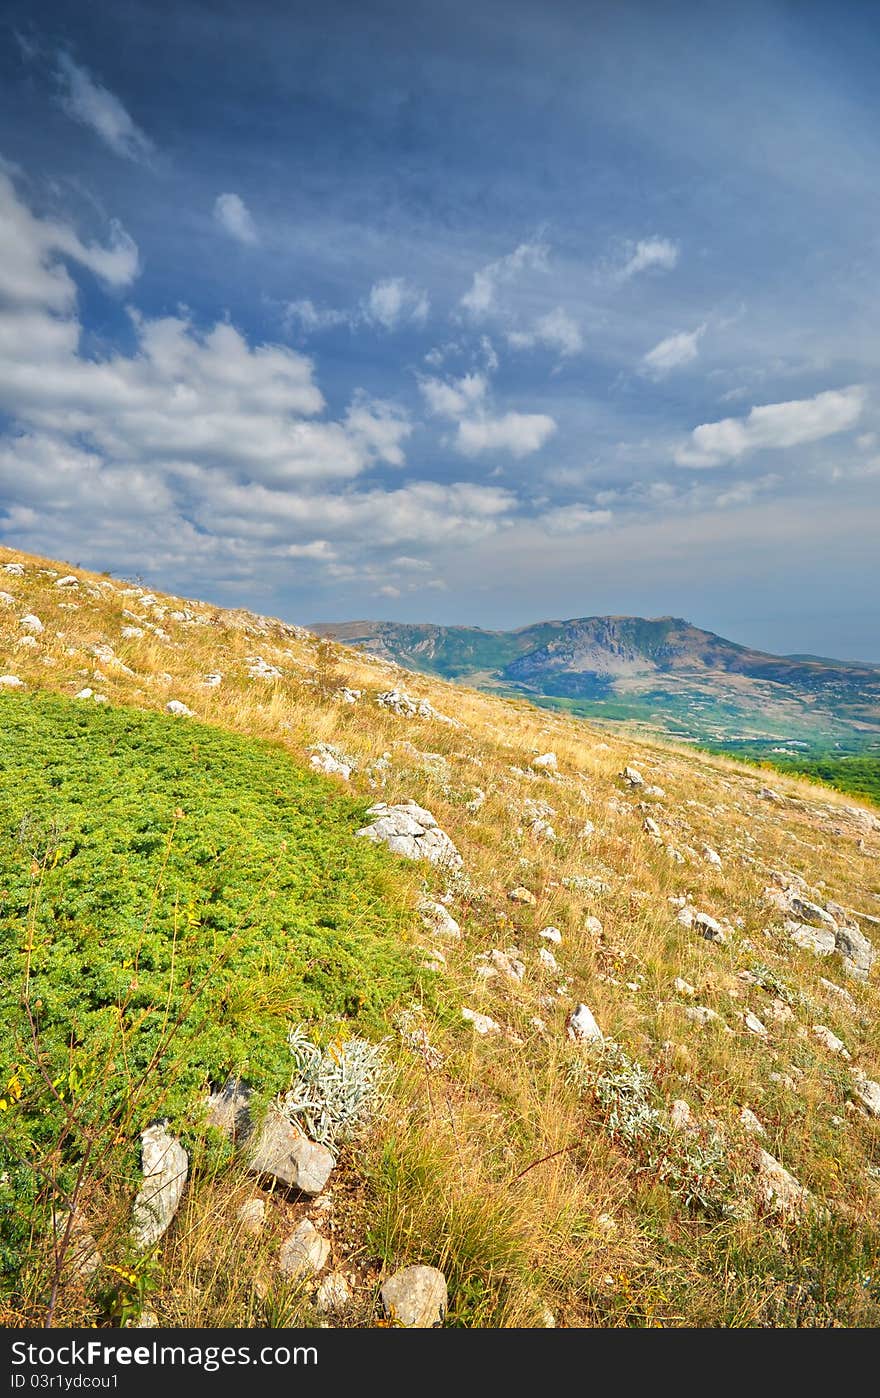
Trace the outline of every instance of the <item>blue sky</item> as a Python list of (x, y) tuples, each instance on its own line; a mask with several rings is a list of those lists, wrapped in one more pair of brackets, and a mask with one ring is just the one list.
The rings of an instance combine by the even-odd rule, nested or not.
[(112, 5), (3, 5), (0, 51), (0, 535), (7, 543), (226, 603), (239, 602), (298, 621), (365, 616), (498, 626), (593, 613), (676, 614), (755, 646), (879, 660), (880, 362), (880, 21), (873, 6), (797, 3), (568, 3), (546, 0), (231, 5), (118, 1)]

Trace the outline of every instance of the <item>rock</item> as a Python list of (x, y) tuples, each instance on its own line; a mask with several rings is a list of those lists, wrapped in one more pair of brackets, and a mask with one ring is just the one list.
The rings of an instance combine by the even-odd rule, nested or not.
[(70, 1212), (65, 1208), (53, 1210), (53, 1239), (55, 1246), (59, 1247), (67, 1234), (67, 1245), (63, 1261), (62, 1278), (87, 1280), (101, 1267), (102, 1257), (87, 1218), (80, 1209), (75, 1209), (71, 1222)]
[(463, 862), (462, 857), (447, 834), (439, 827), (432, 814), (412, 801), (390, 806), (382, 801), (369, 808), (368, 814), (374, 818), (372, 824), (357, 831), (357, 835), (388, 846), (392, 851), (412, 860), (426, 859), (433, 863), (452, 869), (460, 868)]
[(263, 1199), (257, 1197), (246, 1200), (239, 1208), (236, 1216), (241, 1228), (242, 1232), (250, 1236), (256, 1236), (261, 1230), (265, 1219), (266, 1205)]
[(441, 1326), (448, 1308), (448, 1293), (446, 1280), (442, 1272), (433, 1267), (421, 1265), (411, 1265), (397, 1272), (382, 1285), (380, 1293), (385, 1315), (391, 1322), (405, 1328), (433, 1328)]
[(602, 922), (596, 915), (588, 915), (584, 921), (584, 930), (590, 935), (597, 938), (602, 936), (604, 931)]
[(638, 770), (630, 766), (626, 766), (620, 775), (621, 779), (633, 788), (639, 788), (645, 785), (644, 778)]
[(78, 700), (88, 700), (92, 698), (94, 692), (90, 687), (85, 687), (75, 694), (74, 698)]
[(677, 993), (688, 998), (693, 998), (696, 993), (695, 987), (681, 977), (677, 977), (673, 983), (673, 987)]
[(79, 580), (73, 575), (66, 575), (56, 580), (54, 584), (55, 588), (62, 588), (67, 589), (79, 587)]
[(134, 1202), (132, 1235), (135, 1246), (142, 1249), (149, 1248), (163, 1236), (174, 1217), (179, 1205), (188, 1174), (188, 1155), (178, 1139), (169, 1134), (166, 1123), (162, 1122), (151, 1126), (141, 1133), (143, 1184)]
[(4, 591), (0, 591), (0, 605), (5, 606), (12, 606), (16, 600), (13, 595)]
[(38, 642), (35, 636), (30, 634), (26, 634), (19, 639), (16, 643), (17, 648), (22, 648), (29, 649), (38, 647)]
[(250, 1105), (253, 1094), (251, 1088), (240, 1079), (229, 1078), (221, 1090), (210, 1095), (207, 1100), (206, 1109), (206, 1123), (218, 1130), (230, 1140), (241, 1145), (252, 1133), (253, 1125), (250, 1109)]
[(322, 1279), (318, 1287), (316, 1298), (316, 1305), (319, 1312), (323, 1314), (330, 1314), (344, 1311), (351, 1301), (351, 1293), (345, 1277), (341, 1273), (332, 1272)]
[(42, 634), (45, 628), (43, 623), (35, 614), (27, 614), (19, 619), (19, 625), (27, 631), (36, 635)]
[(856, 979), (863, 981), (867, 980), (877, 955), (876, 951), (869, 939), (857, 928), (853, 926), (836, 927), (835, 938), (836, 950), (840, 953), (846, 973)]
[(259, 656), (246, 656), (247, 671), (249, 678), (271, 681), (283, 678), (282, 671)]
[(313, 769), (328, 775), (338, 775), (346, 780), (350, 779), (354, 765), (353, 761), (343, 755), (331, 745), (321, 743), (311, 749), (310, 765)]
[(847, 1061), (851, 1061), (851, 1056), (844, 1044), (830, 1029), (822, 1025), (813, 1025), (811, 1031), (814, 1038), (831, 1053), (842, 1058)]
[(824, 908), (804, 897), (794, 889), (787, 889), (785, 895), (789, 910), (800, 922), (828, 927), (833, 933), (837, 927), (835, 920)]
[(530, 760), (530, 766), (538, 770), (557, 771), (557, 760), (555, 752), (548, 752)]
[(785, 803), (785, 798), (780, 795), (777, 791), (769, 787), (762, 787), (757, 794), (760, 799), (781, 805)]
[(309, 1219), (303, 1219), (294, 1231), (284, 1242), (281, 1247), (279, 1261), (280, 1272), (289, 1279), (301, 1279), (315, 1274), (323, 1268), (330, 1254), (331, 1247), (329, 1241), (321, 1235)]
[(805, 924), (787, 923), (786, 928), (789, 934), (790, 940), (803, 949), (811, 951), (816, 956), (829, 956), (836, 950), (836, 938), (834, 932), (826, 928), (816, 929)]
[(861, 1107), (872, 1117), (880, 1117), (880, 1083), (869, 1079), (859, 1070), (855, 1070), (853, 1074), (853, 1090), (855, 1098)]
[(223, 676), (221, 672), (210, 672), (203, 677), (202, 682), (203, 687), (212, 688), (218, 687), (222, 684)]
[(693, 927), (707, 940), (719, 943), (725, 943), (727, 939), (724, 930), (718, 921), (705, 912), (696, 912), (693, 917)]
[(128, 625), (121, 628), (121, 635), (123, 639), (140, 639), (146, 634), (143, 628), (132, 625)]
[(745, 1106), (740, 1111), (738, 1119), (740, 1124), (748, 1134), (762, 1136), (766, 1134), (765, 1128), (752, 1110)]
[(752, 1011), (745, 1011), (739, 1017), (746, 1030), (756, 1036), (764, 1039), (769, 1038), (769, 1032), (761, 1020)]
[(540, 931), (538, 935), (547, 941), (555, 945), (561, 944), (562, 940), (562, 934), (556, 927), (548, 926)]
[(548, 948), (540, 947), (538, 954), (538, 960), (543, 969), (553, 972), (558, 972), (559, 966), (553, 953)]
[(522, 981), (525, 971), (524, 963), (516, 956), (516, 948), (503, 951), (494, 948), (489, 955), (490, 961), (495, 970), (508, 979), (518, 983)]
[(676, 916), (676, 921), (681, 925), (687, 928), (693, 927), (694, 919), (694, 912), (692, 908), (686, 905), (679, 910)]
[(8, 574), (14, 576), (23, 576), (25, 571), (23, 565), (14, 562), (10, 562), (3, 565), (3, 571)]
[(845, 988), (838, 986), (833, 982), (824, 978), (820, 978), (819, 984), (836, 1000), (847, 1008), (850, 1012), (854, 1014), (858, 1013), (858, 1006), (852, 995)]
[(429, 719), (457, 727), (461, 726), (458, 721), (440, 713), (426, 699), (416, 699), (402, 690), (394, 689), (377, 695), (376, 701), (378, 705), (394, 713), (399, 717)]
[(579, 831), (578, 838), (583, 839), (590, 838), (595, 832), (596, 828), (593, 822), (589, 821), (586, 821)]
[(662, 840), (662, 836), (658, 824), (652, 817), (648, 816), (643, 823), (643, 830), (655, 840)]
[(343, 687), (336, 691), (333, 697), (342, 703), (353, 705), (357, 703), (362, 696), (362, 691), (353, 689), (347, 687)]
[(710, 864), (718, 868), (722, 867), (722, 861), (720, 856), (709, 844), (704, 844), (702, 850), (703, 858)]
[(10, 674), (0, 675), (0, 687), (11, 689), (14, 688), (21, 688), (25, 687), (23, 681), (17, 676)]
[(510, 901), (529, 906), (534, 906), (538, 903), (536, 896), (523, 886), (517, 886), (508, 892), (508, 897)]
[(501, 1027), (495, 1020), (488, 1016), (474, 1011), (464, 1006), (461, 1013), (464, 1020), (472, 1024), (474, 1030), (477, 1034), (484, 1035), (499, 1033)]
[(569, 1017), (567, 1024), (567, 1034), (569, 1039), (578, 1043), (604, 1043), (604, 1037), (591, 1011), (584, 1003), (580, 1003)]
[(754, 1167), (758, 1175), (759, 1198), (766, 1207), (781, 1214), (803, 1213), (810, 1203), (810, 1195), (776, 1159), (762, 1148), (758, 1148), (754, 1161)]
[(714, 1010), (709, 1007), (701, 1006), (688, 1006), (683, 1009), (686, 1017), (696, 1023), (705, 1026), (711, 1023), (717, 1023), (727, 1028), (721, 1016)]
[(319, 1194), (323, 1189), (335, 1165), (335, 1158), (325, 1146), (309, 1141), (302, 1132), (277, 1111), (270, 1109), (264, 1120), (248, 1164), (248, 1172), (257, 1176), (268, 1175), (289, 1187), (311, 1195)]
[(767, 1011), (768, 1016), (773, 1019), (775, 1023), (789, 1023), (794, 1021), (795, 1017), (793, 1012), (788, 1004), (780, 998), (776, 997), (771, 1001)]
[(692, 1128), (692, 1114), (689, 1104), (683, 1099), (677, 1099), (673, 1102), (670, 1114), (670, 1125), (674, 1131), (686, 1131)]
[(461, 927), (443, 904), (428, 898), (422, 898), (418, 906), (422, 924), (429, 932), (445, 937), (451, 940), (461, 940)]
[(437, 948), (433, 948), (427, 953), (423, 964), (425, 969), (434, 973), (441, 974), (447, 970), (447, 961), (443, 952)]
[(176, 716), (194, 717), (194, 712), (179, 700), (172, 700), (165, 704), (166, 712)]

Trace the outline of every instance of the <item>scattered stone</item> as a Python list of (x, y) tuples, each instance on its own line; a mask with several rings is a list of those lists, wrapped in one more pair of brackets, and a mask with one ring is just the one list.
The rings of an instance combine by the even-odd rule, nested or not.
[(703, 857), (707, 863), (718, 868), (722, 867), (722, 861), (720, 856), (710, 845), (704, 844), (702, 850)]
[(558, 766), (555, 752), (548, 752), (531, 760), (530, 766), (539, 770), (556, 771)]
[(253, 1094), (251, 1088), (240, 1079), (230, 1077), (220, 1091), (209, 1095), (206, 1106), (206, 1122), (232, 1141), (239, 1144), (246, 1140), (251, 1134), (253, 1129), (250, 1107)]
[(644, 778), (638, 770), (630, 766), (626, 766), (620, 775), (621, 779), (633, 788), (639, 788), (645, 785)]
[(761, 1136), (766, 1135), (766, 1130), (754, 1112), (745, 1105), (740, 1111), (738, 1119), (740, 1124), (748, 1134)]
[(382, 801), (369, 808), (368, 814), (374, 817), (373, 823), (357, 831), (357, 835), (367, 838), (377, 843), (383, 842), (394, 852), (413, 860), (426, 859), (433, 863), (453, 869), (461, 867), (463, 860), (450, 838), (439, 826), (432, 814), (412, 801), (389, 806)]
[(569, 1017), (567, 1024), (567, 1034), (569, 1039), (578, 1043), (599, 1043), (604, 1042), (604, 1037), (590, 1009), (584, 1003), (580, 1003)]
[(26, 634), (18, 639), (16, 643), (17, 648), (25, 648), (27, 649), (36, 648), (39, 644), (35, 636), (30, 634)]
[(880, 1083), (869, 1079), (861, 1070), (853, 1070), (853, 1092), (859, 1104), (871, 1117), (880, 1117)]
[(775, 996), (770, 1003), (767, 1010), (767, 1015), (777, 1023), (789, 1023), (794, 1021), (795, 1016), (789, 1005), (781, 998)]
[(163, 1236), (176, 1214), (188, 1175), (188, 1155), (178, 1139), (169, 1134), (166, 1123), (162, 1122), (149, 1127), (141, 1133), (143, 1184), (134, 1202), (132, 1235), (135, 1246), (142, 1249), (149, 1248)]
[(777, 791), (769, 787), (762, 787), (757, 794), (760, 799), (781, 805), (785, 803), (785, 798), (780, 795)]
[(560, 945), (562, 942), (562, 935), (558, 928), (552, 926), (548, 926), (540, 931), (538, 935), (547, 941), (555, 945)]
[(705, 912), (696, 912), (693, 916), (693, 927), (707, 940), (724, 944), (727, 939), (723, 928), (718, 921)]
[(806, 924), (800, 924), (789, 922), (785, 925), (791, 941), (803, 949), (810, 951), (815, 955), (824, 957), (832, 954), (836, 948), (836, 938), (834, 932), (824, 927), (819, 929), (811, 927)]
[(350, 779), (354, 764), (353, 760), (342, 755), (339, 750), (328, 744), (320, 743), (311, 749), (310, 766), (315, 770), (328, 775), (338, 775), (346, 780)]
[(420, 900), (418, 907), (422, 923), (426, 930), (452, 940), (461, 940), (461, 929), (459, 924), (452, 916), (443, 904), (426, 897)]
[(555, 957), (549, 948), (541, 947), (538, 953), (538, 960), (543, 968), (552, 972), (558, 972), (559, 966)]
[(597, 1229), (606, 1236), (613, 1236), (618, 1230), (618, 1225), (615, 1218), (608, 1212), (597, 1215), (596, 1222)]
[(656, 840), (662, 840), (662, 836), (658, 824), (652, 817), (648, 816), (643, 823), (643, 830), (652, 838)]
[(165, 704), (166, 712), (176, 716), (194, 717), (194, 712), (179, 700), (172, 700)]
[(4, 591), (0, 591), (0, 605), (5, 606), (12, 606), (16, 600), (13, 595)]
[(603, 925), (600, 919), (594, 915), (588, 915), (585, 919), (584, 924), (584, 928), (587, 933), (592, 936), (598, 938), (602, 937), (604, 933)]
[(430, 719), (457, 727), (461, 726), (458, 721), (438, 712), (428, 700), (414, 698), (402, 690), (394, 689), (378, 694), (376, 701), (379, 706), (388, 710), (400, 717), (411, 718)]
[(516, 957), (516, 948), (505, 951), (494, 949), (489, 954), (490, 962), (496, 971), (508, 979), (518, 983), (522, 981), (525, 971), (525, 964)]
[(332, 1272), (322, 1279), (318, 1287), (316, 1298), (316, 1307), (321, 1314), (331, 1314), (344, 1311), (350, 1303), (351, 1295), (347, 1281), (343, 1274), (336, 1272)]
[(62, 1276), (66, 1279), (88, 1280), (101, 1266), (102, 1258), (88, 1220), (81, 1209), (75, 1208), (72, 1219), (68, 1208), (53, 1209), (53, 1239), (55, 1246), (60, 1246), (67, 1234), (67, 1245), (63, 1261)]
[(764, 1039), (769, 1038), (769, 1032), (761, 1020), (752, 1011), (745, 1011), (739, 1017), (746, 1030), (756, 1036)]
[(43, 623), (35, 614), (27, 614), (19, 619), (19, 625), (35, 635), (42, 634), (45, 628)]
[(56, 580), (54, 584), (55, 588), (62, 588), (66, 589), (79, 587), (79, 580), (73, 575), (66, 575)]
[(336, 691), (333, 697), (340, 702), (350, 705), (356, 704), (362, 696), (363, 691), (352, 689), (347, 687), (343, 687)]
[(679, 994), (692, 999), (696, 993), (695, 987), (681, 977), (677, 977), (673, 984), (675, 991)]
[(535, 906), (538, 900), (532, 892), (523, 886), (517, 886), (508, 892), (508, 897), (510, 901), (529, 906)]
[(267, 681), (273, 681), (283, 678), (282, 670), (271, 664), (261, 656), (246, 656), (247, 671), (249, 678)]
[(25, 571), (23, 565), (14, 562), (10, 562), (3, 565), (3, 571), (9, 575), (18, 576), (23, 576)]
[(383, 1284), (380, 1293), (386, 1318), (395, 1324), (405, 1328), (433, 1328), (441, 1326), (448, 1308), (448, 1293), (446, 1280), (443, 1273), (436, 1268), (422, 1265), (412, 1265), (398, 1271)]
[(721, 1016), (713, 1008), (702, 1006), (688, 1006), (684, 1008), (684, 1012), (687, 1018), (703, 1026), (713, 1023), (717, 1023), (727, 1028)]
[(844, 1044), (830, 1029), (822, 1025), (812, 1025), (812, 1034), (815, 1039), (834, 1055), (842, 1058), (846, 1061), (851, 1061), (851, 1056)]
[(678, 912), (676, 916), (676, 921), (681, 925), (687, 928), (692, 928), (694, 921), (694, 911), (690, 906), (684, 905)]
[(867, 980), (877, 955), (876, 951), (869, 939), (855, 926), (836, 927), (835, 940), (836, 950), (840, 953), (846, 973), (855, 979), (863, 981)]
[(759, 1197), (765, 1206), (775, 1212), (783, 1214), (803, 1213), (810, 1203), (810, 1193), (770, 1154), (759, 1147), (754, 1160), (754, 1167), (758, 1175)]
[(301, 1279), (315, 1274), (321, 1270), (327, 1262), (331, 1249), (329, 1241), (321, 1235), (309, 1219), (303, 1219), (281, 1246), (279, 1261), (280, 1272), (289, 1279)]
[(10, 674), (0, 675), (0, 687), (7, 688), (21, 688), (25, 687), (23, 681), (17, 676)]
[(212, 688), (218, 687), (222, 684), (223, 676), (221, 672), (210, 672), (203, 677), (202, 682), (203, 687)]
[(266, 1205), (263, 1199), (257, 1197), (246, 1200), (238, 1209), (236, 1217), (241, 1227), (242, 1232), (250, 1236), (256, 1236), (261, 1230), (265, 1219)]
[(248, 1164), (249, 1174), (270, 1176), (285, 1185), (311, 1195), (319, 1194), (323, 1189), (335, 1165), (335, 1158), (325, 1146), (309, 1141), (302, 1132), (277, 1111), (270, 1109), (264, 1120)]
[(586, 839), (592, 836), (595, 832), (596, 828), (593, 822), (589, 821), (586, 821), (579, 831), (579, 839)]
[(495, 1020), (488, 1016), (474, 1011), (464, 1006), (461, 1012), (464, 1020), (472, 1024), (474, 1031), (478, 1034), (483, 1036), (500, 1032), (501, 1027)]

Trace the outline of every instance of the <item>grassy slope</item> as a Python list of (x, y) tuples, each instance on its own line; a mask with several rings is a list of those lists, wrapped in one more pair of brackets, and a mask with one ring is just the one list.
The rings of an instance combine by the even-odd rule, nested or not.
[[(26, 680), (8, 702), (29, 707), (42, 689), (70, 696), (87, 683), (107, 695), (114, 709), (141, 707), (172, 745), (196, 726), (161, 713), (169, 698), (184, 700), (209, 726), (273, 741), (276, 771), (298, 771), (315, 741), (334, 741), (356, 764), (350, 786), (359, 800), (414, 798), (432, 811), (464, 854), (464, 878), (386, 862), (412, 910), (417, 882), (436, 895), (448, 889), (464, 938), (448, 945), (437, 1009), (416, 1003), (417, 1020), (444, 1062), (432, 1070), (397, 1037), (395, 1094), (376, 1129), (341, 1164), (334, 1264), (348, 1271), (361, 1308), (348, 1323), (370, 1323), (372, 1290), (382, 1270), (405, 1261), (437, 1262), (451, 1278), (453, 1325), (540, 1324), (544, 1306), (568, 1325), (877, 1324), (880, 1298), (865, 1258), (876, 1246), (878, 1127), (849, 1106), (851, 1070), (811, 1036), (815, 1022), (834, 1029), (869, 1077), (880, 1073), (876, 983), (845, 982), (857, 1001), (854, 1014), (821, 985), (821, 976), (843, 980), (842, 967), (793, 948), (764, 892), (775, 869), (802, 875), (822, 899), (835, 898), (857, 913), (870, 936), (880, 907), (880, 832), (844, 798), (786, 777), (774, 778), (783, 806), (759, 798), (767, 775), (719, 758), (597, 732), (581, 722), (401, 671), (263, 620), (159, 597), (160, 611), (137, 590), (80, 573), (80, 589), (59, 592), (51, 566), (22, 555), (25, 577), (0, 576), (15, 603), (0, 614), (0, 670)], [(230, 1165), (223, 1177), (195, 1167), (183, 1214), (160, 1248), (151, 1301), (165, 1323), (278, 1324), (309, 1316), (301, 1300), (279, 1291), (273, 1259), (300, 1206), (270, 1199), (270, 1220), (260, 1240), (242, 1240), (233, 1212), (247, 1187)], [(689, 1102), (698, 1130), (682, 1144), (652, 1127), (633, 1137), (608, 1110), (608, 1084), (592, 1082), (565, 1036), (566, 1016), (583, 999), (643, 1076), (621, 1069), (615, 1092), (632, 1078), (660, 1122), (674, 1098)], [(749, 1142), (737, 1119), (746, 1105), (765, 1123), (765, 1144), (830, 1211), (799, 1227), (753, 1209)], [(630, 762), (666, 792), (651, 807), (665, 839), (683, 854), (679, 865), (642, 828), (644, 812), (616, 775)], [(428, 699), (463, 725), (402, 720), (376, 706), (375, 695), (395, 685)], [(726, 947), (709, 944), (678, 923), (668, 898), (683, 895), (732, 926)], [(521, 983), (478, 975), (482, 955), (516, 946), (526, 969)], [(703, 1028), (686, 1017), (675, 977), (684, 977), (728, 1028)], [(482, 1038), (456, 1016), (462, 1004), (492, 1015), (502, 1032)], [(539, 931), (550, 923), (561, 931), (557, 971), (541, 964)], [(30, 610), (46, 625), (36, 647), (21, 648), (18, 618)], [(106, 1256), (114, 1257), (113, 1191), (108, 1185), (93, 1207), (98, 1218), (108, 1197)], [(283, 677), (267, 682), (248, 677), (249, 656), (276, 664)], [(558, 755), (558, 774), (537, 775), (530, 758), (550, 749)], [(530, 831), (535, 812), (546, 807), (557, 838), (549, 841)], [(749, 1009), (769, 1026), (766, 1040), (747, 1032), (740, 1017)], [(70, 1313), (91, 1316), (88, 1290), (65, 1297)], [(508, 891), (524, 883), (535, 895), (534, 907), (510, 901)], [(342, 682), (364, 690), (359, 704), (339, 701)], [(44, 1298), (36, 1272), (27, 1303), (37, 1315)], [(726, 1133), (723, 1169), (712, 1153), (715, 1130)], [(94, 657), (94, 645), (111, 645), (120, 664)], [(701, 857), (704, 841), (721, 854), (721, 869)], [(225, 676), (215, 690), (201, 684), (212, 669)], [(341, 834), (357, 809), (342, 801)], [(773, 1017), (779, 1000), (791, 1006), (791, 1020)], [(259, 972), (247, 978), (248, 995), (262, 989)], [(143, 1118), (128, 1121), (131, 1143)], [(124, 640), (123, 625), (144, 633)]]

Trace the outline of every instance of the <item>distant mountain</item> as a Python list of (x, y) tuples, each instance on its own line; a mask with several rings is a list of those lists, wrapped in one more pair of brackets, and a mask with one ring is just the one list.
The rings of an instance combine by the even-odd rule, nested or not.
[(817, 743), (846, 738), (858, 746), (880, 735), (880, 666), (808, 656), (776, 656), (731, 641), (676, 617), (603, 616), (545, 621), (513, 631), (489, 631), (482, 628), (382, 622), (317, 623), (310, 629), (416, 670), (527, 697), (577, 712), (639, 722), (690, 739)]

